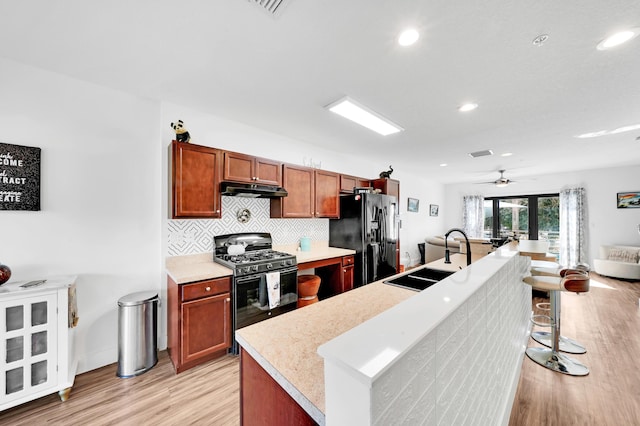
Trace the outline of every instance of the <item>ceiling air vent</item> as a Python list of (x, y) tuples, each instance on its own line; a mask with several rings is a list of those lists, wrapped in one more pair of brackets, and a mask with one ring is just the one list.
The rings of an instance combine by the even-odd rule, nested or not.
[(492, 150), (481, 150), (483, 151), (478, 151), (470, 153), (468, 155), (474, 158), (485, 156), (489, 156), (493, 155), (493, 154)]
[(270, 14), (275, 16), (276, 14), (284, 8), (285, 0), (247, 0), (260, 6)]

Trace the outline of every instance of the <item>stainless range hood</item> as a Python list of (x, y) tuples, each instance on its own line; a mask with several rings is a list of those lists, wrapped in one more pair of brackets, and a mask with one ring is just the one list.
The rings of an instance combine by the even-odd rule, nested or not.
[(278, 198), (285, 197), (289, 194), (283, 187), (256, 184), (231, 182), (221, 182), (221, 195), (228, 196), (238, 196), (252, 198)]

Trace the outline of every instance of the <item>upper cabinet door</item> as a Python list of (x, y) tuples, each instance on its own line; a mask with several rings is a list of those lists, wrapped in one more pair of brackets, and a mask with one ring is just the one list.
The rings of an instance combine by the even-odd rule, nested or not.
[(255, 158), (255, 175), (257, 178), (257, 182), (261, 184), (277, 186), (282, 186), (282, 163), (276, 161), (260, 158)]
[(257, 183), (265, 185), (282, 186), (282, 163), (275, 161), (233, 152), (224, 152), (224, 164), (223, 181), (229, 181), (251, 183)]
[(217, 149), (173, 141), (172, 146), (172, 218), (221, 218), (221, 198), (219, 189), (220, 173), (222, 162), (222, 152)]
[(233, 181), (240, 182), (255, 183), (254, 161), (254, 157), (243, 154), (231, 152), (224, 152), (224, 164), (223, 181)]
[(340, 180), (340, 175), (336, 173), (320, 170), (315, 170), (315, 217), (332, 218), (339, 218), (340, 211), (339, 204)]
[(271, 217), (278, 218), (310, 218), (314, 216), (314, 170), (309, 168), (285, 164), (283, 167), (283, 186), (288, 191), (288, 196), (271, 200)]
[(358, 186), (357, 181), (358, 183), (358, 179), (352, 176), (344, 175), (340, 175), (340, 192), (343, 193), (352, 194), (354, 189), (354, 188)]

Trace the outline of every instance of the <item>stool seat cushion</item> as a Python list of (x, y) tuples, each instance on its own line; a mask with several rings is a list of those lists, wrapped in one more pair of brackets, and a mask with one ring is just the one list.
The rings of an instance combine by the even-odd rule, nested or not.
[(530, 285), (534, 288), (539, 290), (550, 291), (559, 291), (563, 290), (561, 277), (558, 275), (554, 276), (530, 276), (524, 278), (524, 282)]
[(523, 281), (538, 290), (553, 291), (566, 291), (580, 293), (589, 291), (590, 279), (588, 275), (582, 274), (568, 274), (563, 277), (557, 276), (533, 276), (525, 277)]
[(552, 268), (536, 267), (532, 267), (531, 270), (531, 274), (534, 276), (550, 276), (559, 277), (560, 275), (560, 269), (558, 268)]

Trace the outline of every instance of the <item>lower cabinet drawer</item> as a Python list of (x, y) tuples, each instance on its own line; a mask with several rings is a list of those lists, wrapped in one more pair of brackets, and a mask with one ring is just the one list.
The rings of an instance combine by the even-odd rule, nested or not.
[(222, 293), (227, 293), (231, 291), (231, 278), (226, 277), (213, 280), (202, 281), (197, 283), (185, 284), (181, 286), (181, 302), (199, 299), (200, 298)]
[(344, 256), (342, 259), (342, 266), (354, 265), (354, 256), (350, 255), (352, 256)]

